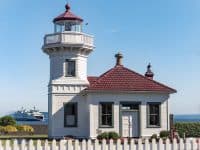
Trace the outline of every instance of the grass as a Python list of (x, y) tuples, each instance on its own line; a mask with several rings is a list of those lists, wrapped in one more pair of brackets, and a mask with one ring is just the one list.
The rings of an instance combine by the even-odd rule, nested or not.
[(47, 139), (48, 137), (48, 135), (40, 135), (34, 134), (36, 135), (0, 135), (0, 140), (3, 139)]

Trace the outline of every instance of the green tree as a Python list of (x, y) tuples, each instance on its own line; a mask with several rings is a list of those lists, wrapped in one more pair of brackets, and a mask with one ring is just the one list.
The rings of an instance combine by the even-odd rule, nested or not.
[(10, 116), (5, 116), (1, 118), (0, 119), (0, 126), (5, 126), (12, 125), (16, 125), (16, 122), (14, 118)]

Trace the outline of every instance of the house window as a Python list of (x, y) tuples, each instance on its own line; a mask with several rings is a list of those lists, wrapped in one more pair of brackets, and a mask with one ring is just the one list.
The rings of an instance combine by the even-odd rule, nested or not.
[(99, 114), (100, 119), (99, 121), (100, 123), (100, 127), (112, 127), (113, 125), (113, 103), (100, 103), (100, 111), (99, 109), (100, 115)]
[(76, 61), (72, 60), (67, 59), (65, 62), (65, 76), (75, 76), (75, 62)]
[(68, 103), (64, 105), (64, 126), (67, 127), (77, 127), (77, 117), (78, 119), (77, 112), (77, 103)]
[(148, 113), (147, 111), (148, 115), (147, 113), (148, 117), (148, 127), (160, 127), (160, 103), (149, 103), (148, 106)]

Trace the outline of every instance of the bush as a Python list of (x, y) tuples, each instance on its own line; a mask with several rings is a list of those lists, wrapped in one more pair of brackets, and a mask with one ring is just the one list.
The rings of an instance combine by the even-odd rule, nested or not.
[(115, 132), (105, 132), (101, 133), (101, 134), (97, 136), (97, 139), (101, 140), (104, 139), (111, 139), (115, 140), (119, 138), (120, 138), (119, 134)]
[(3, 133), (4, 131), (4, 127), (2, 126), (0, 126), (0, 133)]
[(23, 132), (24, 130), (22, 125), (15, 125), (15, 126), (19, 132)]
[(16, 122), (14, 118), (10, 116), (5, 116), (1, 118), (0, 119), (0, 126), (6, 126), (11, 125), (12, 126), (16, 125)]
[(23, 126), (23, 131), (30, 133), (33, 133), (34, 132), (34, 128), (28, 125), (23, 125), (22, 128)]
[(151, 139), (157, 139), (157, 137), (158, 139), (157, 134), (153, 134), (151, 137)]
[(9, 125), (4, 127), (3, 128), (3, 132), (6, 133), (16, 133), (18, 131), (16, 127), (14, 126)]
[(100, 134), (97, 136), (97, 139), (101, 140), (104, 139), (109, 139), (109, 134), (106, 132), (104, 132)]
[(17, 125), (16, 127), (18, 131), (22, 132), (33, 133), (34, 132), (34, 128), (28, 125)]
[(120, 138), (119, 134), (115, 132), (110, 132), (108, 133), (109, 139), (111, 139), (116, 140)]
[(181, 138), (185, 137), (184, 136), (184, 134), (185, 132), (185, 136), (188, 137), (200, 137), (200, 122), (194, 122), (196, 123), (191, 122), (187, 123), (181, 122), (176, 123), (174, 125), (176, 130)]
[(166, 138), (170, 136), (170, 132), (168, 131), (167, 131), (163, 130), (165, 131), (161, 131), (159, 136), (161, 137), (159, 138)]

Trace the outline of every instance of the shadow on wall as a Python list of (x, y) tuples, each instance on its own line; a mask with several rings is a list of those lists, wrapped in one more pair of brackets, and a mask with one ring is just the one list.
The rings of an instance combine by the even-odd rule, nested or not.
[(89, 134), (89, 111), (87, 106), (86, 97), (83, 93), (81, 93), (77, 95), (74, 94), (60, 95), (53, 95), (54, 99), (55, 97), (54, 102), (55, 100), (57, 104), (55, 106), (59, 109), (53, 114), (52, 119), (52, 129), (49, 129), (54, 137), (72, 136), (74, 137), (87, 138)]

